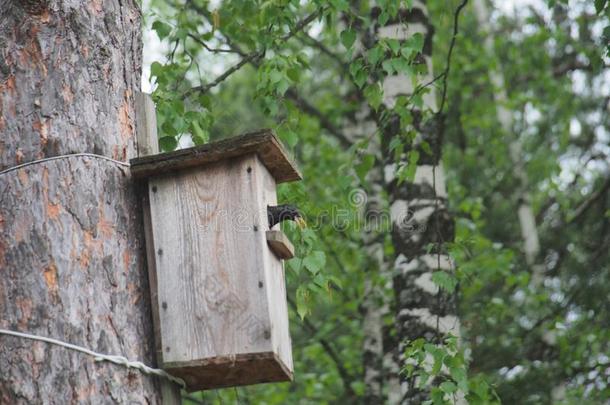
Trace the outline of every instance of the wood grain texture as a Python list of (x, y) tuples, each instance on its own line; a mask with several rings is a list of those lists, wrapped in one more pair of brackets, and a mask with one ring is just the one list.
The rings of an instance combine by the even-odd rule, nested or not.
[(278, 356), (275, 352), (269, 352), (263, 353), (239, 354), (233, 357), (217, 357), (186, 363), (165, 364), (174, 373), (181, 376), (187, 383), (189, 392), (201, 390), (231, 387), (243, 385), (246, 380), (251, 384), (292, 381), (293, 373)]
[(162, 174), (186, 168), (200, 166), (244, 155), (255, 153), (273, 176), (278, 183), (303, 179), (298, 169), (289, 157), (282, 144), (271, 130), (267, 129), (198, 146), (131, 160), (131, 170), (134, 177), (139, 178)]
[(276, 256), (280, 259), (286, 260), (290, 259), (294, 257), (294, 247), (286, 235), (282, 232), (278, 230), (271, 230), (266, 232), (267, 243)]
[(158, 154), (159, 150), (157, 127), (156, 112), (155, 105), (150, 94), (137, 91), (135, 95), (136, 121), (136, 128), (138, 147), (138, 157), (141, 157)]
[[(142, 200), (143, 218), (146, 249), (146, 258), (148, 273), (154, 336), (156, 364), (160, 364), (162, 359), (161, 353), (162, 343), (160, 331), (159, 311), (157, 298), (158, 294), (154, 248), (154, 243), (150, 210), (149, 194), (147, 185), (139, 184), (139, 194)], [(149, 93), (135, 92), (136, 128), (138, 143), (138, 156), (144, 156), (158, 153), (159, 148), (157, 134), (156, 108)], [(161, 401), (162, 405), (177, 405), (181, 404), (180, 388), (175, 384), (167, 380), (160, 381)]]
[[(256, 154), (251, 154), (210, 164), (204, 167), (186, 169), (149, 179), (150, 207), (153, 233), (163, 367), (173, 374), (189, 379), (189, 389), (209, 384), (207, 365), (214, 364), (215, 370), (222, 366), (210, 359), (228, 359), (224, 364), (229, 373), (238, 373), (243, 379), (232, 381), (230, 385), (241, 385), (261, 382), (261, 374), (257, 374), (257, 361), (236, 362), (237, 356), (252, 356), (258, 353), (274, 353), (281, 364), (273, 369), (278, 373), (263, 378), (267, 381), (290, 380), (292, 365), (283, 264), (268, 248), (265, 233), (267, 226), (267, 205), (276, 205), (276, 182)], [(197, 366), (201, 373), (198, 381), (193, 380)]]

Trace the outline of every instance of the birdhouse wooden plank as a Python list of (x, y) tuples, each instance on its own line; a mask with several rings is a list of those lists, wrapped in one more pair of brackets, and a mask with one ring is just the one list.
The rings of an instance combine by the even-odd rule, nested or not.
[(160, 367), (185, 380), (189, 390), (195, 390), (292, 380), (293, 372), (283, 261), (269, 246), (267, 236), (268, 227), (267, 206), (276, 205), (276, 183), (301, 179), (301, 175), (287, 155), (278, 139), (269, 130), (255, 133), (178, 151), (139, 158), (132, 161), (132, 175), (148, 179), (148, 204), (145, 208), (147, 242), (157, 350)]

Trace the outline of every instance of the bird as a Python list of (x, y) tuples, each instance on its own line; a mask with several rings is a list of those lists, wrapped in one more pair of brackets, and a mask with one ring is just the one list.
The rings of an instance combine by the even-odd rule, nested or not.
[(267, 211), (269, 226), (271, 228), (277, 224), (286, 220), (291, 220), (295, 222), (302, 228), (306, 226), (306, 222), (298, 209), (294, 205), (286, 204), (282, 204), (275, 206), (267, 206)]

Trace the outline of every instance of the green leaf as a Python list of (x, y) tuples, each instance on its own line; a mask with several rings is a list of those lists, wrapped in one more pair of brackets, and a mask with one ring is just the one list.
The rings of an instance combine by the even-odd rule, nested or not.
[(288, 262), (288, 266), (297, 274), (299, 274), (303, 264), (303, 259), (298, 257), (296, 257), (294, 258), (289, 260)]
[(358, 177), (362, 183), (364, 183), (366, 176), (373, 166), (375, 161), (374, 155), (368, 154), (363, 155), (360, 164), (355, 165), (354, 169)]
[(387, 42), (390, 48), (394, 54), (398, 54), (400, 51), (400, 42), (396, 39), (388, 39)]
[(355, 82), (358, 87), (361, 88), (365, 85), (368, 79), (368, 75), (367, 72), (363, 69), (359, 71), (355, 79)]
[(298, 69), (295, 68), (291, 68), (287, 70), (287, 74), (288, 78), (294, 82), (298, 82), (300, 78), (300, 73)]
[(382, 102), (383, 98), (383, 91), (379, 83), (375, 83), (368, 86), (364, 89), (364, 94), (369, 104), (376, 110), (378, 109)]
[(419, 152), (414, 149), (408, 152), (407, 157), (407, 164), (403, 166), (399, 169), (398, 176), (398, 183), (402, 185), (402, 182), (407, 181), (411, 182), (414, 180), (417, 167), (417, 163), (419, 160)]
[(164, 66), (161, 63), (157, 62), (153, 62), (151, 65), (151, 76), (158, 77), (162, 75)]
[(334, 8), (338, 11), (343, 12), (347, 11), (349, 8), (349, 2), (346, 0), (330, 0), (330, 2)]
[(340, 33), (340, 38), (341, 42), (345, 48), (349, 50), (353, 45), (355, 41), (356, 37), (356, 35), (355, 31), (350, 28), (349, 28)]
[(384, 54), (384, 50), (382, 46), (378, 45), (376, 45), (376, 46), (370, 49), (367, 53), (367, 58), (370, 64), (374, 66), (380, 61)]
[(341, 280), (334, 276), (331, 276), (327, 278), (338, 288), (336, 289), (342, 290), (343, 288), (343, 283)]
[(152, 29), (157, 33), (158, 37), (162, 40), (167, 37), (171, 33), (172, 29), (173, 28), (169, 25), (161, 21), (157, 20), (155, 21), (154, 21), (152, 25)]
[(466, 374), (466, 371), (464, 367), (449, 367), (450, 374), (453, 379), (457, 384), (459, 389), (464, 393), (468, 393), (469, 389), (468, 386), (468, 382)]
[(296, 55), (296, 59), (304, 68), (309, 69), (310, 67), (309, 63), (307, 59), (307, 55), (304, 54), (304, 53), (300, 53)]
[(304, 265), (307, 269), (309, 271), (314, 275), (318, 273), (325, 266), (326, 260), (325, 253), (321, 251), (314, 251), (307, 255), (304, 259)]
[(433, 153), (429, 143), (427, 141), (423, 141), (420, 143), (420, 147), (428, 156), (432, 156)]
[(281, 79), (277, 86), (277, 92), (281, 95), (283, 96), (286, 92), (290, 86), (290, 85), (289, 81), (283, 78)]
[(357, 59), (351, 63), (349, 68), (350, 72), (355, 84), (361, 89), (368, 79), (368, 75), (361, 59)]
[(176, 138), (172, 136), (164, 136), (159, 139), (159, 144), (160, 148), (164, 151), (171, 151), (175, 150), (178, 144)]
[(390, 142), (389, 146), (389, 150), (392, 151), (399, 146), (403, 144), (402, 143), (401, 139), (397, 136), (394, 136)]
[(353, 76), (351, 77), (356, 77), (358, 72), (363, 69), (363, 64), (361, 59), (356, 59), (350, 64), (349, 68), (350, 74)]
[(174, 114), (180, 116), (184, 114), (184, 104), (182, 100), (181, 100), (176, 99), (172, 101), (171, 106), (172, 109)]
[(210, 96), (206, 94), (203, 94), (199, 99), (200, 104), (205, 108), (205, 109), (210, 110), (212, 106), (212, 101)]
[(310, 294), (305, 286), (302, 285), (297, 288), (296, 295), (296, 300), (297, 312), (300, 318), (304, 319), (306, 315), (311, 314), (309, 305), (310, 299)]
[(184, 40), (188, 35), (188, 30), (184, 29), (178, 29), (175, 34), (175, 38), (182, 40)]
[(203, 130), (197, 121), (192, 121), (191, 126), (193, 141), (196, 145), (200, 145), (203, 144), (209, 140), (209, 136), (207, 132)]
[(450, 381), (445, 381), (439, 385), (439, 388), (445, 393), (450, 395), (456, 392), (457, 392), (457, 385)]
[(431, 397), (434, 405), (444, 405), (445, 401), (444, 400), (444, 393), (437, 387), (433, 387), (431, 390)]
[(298, 135), (293, 131), (285, 131), (282, 136), (283, 140), (287, 143), (290, 148), (294, 148), (294, 147), (298, 142)]
[(600, 14), (604, 9), (607, 2), (607, 0), (595, 0), (594, 3), (597, 14)]
[(165, 121), (161, 126), (162, 132), (166, 135), (162, 137), (168, 136), (173, 138), (174, 137), (179, 134), (174, 125), (172, 121)]
[(314, 278), (314, 283), (328, 292), (330, 292), (330, 281), (328, 277), (321, 273), (318, 273)]
[(281, 81), (284, 77), (284, 75), (279, 71), (275, 69), (274, 69), (270, 71), (269, 76), (271, 82), (273, 83), (277, 83)]
[(388, 59), (387, 59), (382, 62), (382, 67), (384, 71), (385, 71), (387, 75), (391, 75), (395, 72), (394, 67), (392, 63), (392, 60)]
[(395, 72), (401, 73), (407, 76), (408, 77), (412, 77), (414, 74), (413, 68), (409, 62), (403, 58), (392, 58), (391, 61), (393, 68), (397, 71)]
[(381, 26), (385, 26), (386, 24), (389, 19), (389, 14), (384, 10), (378, 17), (378, 24)]
[(431, 278), (434, 284), (447, 291), (451, 293), (454, 291), (457, 284), (457, 278), (453, 275), (444, 271), (437, 271), (433, 272)]
[(310, 228), (306, 228), (301, 231), (301, 233), (304, 241), (308, 247), (313, 245), (316, 240), (316, 235), (314, 231)]
[(441, 348), (429, 343), (424, 345), (426, 352), (432, 356), (434, 360), (433, 366), (430, 372), (430, 374), (434, 376), (439, 374), (443, 364), (443, 359), (446, 355), (446, 351)]

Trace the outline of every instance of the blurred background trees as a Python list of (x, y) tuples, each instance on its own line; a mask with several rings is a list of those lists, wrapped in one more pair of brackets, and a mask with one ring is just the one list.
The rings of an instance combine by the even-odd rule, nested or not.
[[(191, 394), (184, 402), (225, 403), (398, 403), (415, 384), (435, 403), (452, 403), (465, 397), (470, 403), (604, 403), (610, 400), (610, 200), (610, 110), (609, 7), (605, 1), (519, 1), (488, 3), (483, 0), (459, 1), (345, 1), (152, 0), (143, 7), (150, 33), (145, 37), (145, 48), (158, 111), (162, 147), (166, 150), (271, 126), (293, 152), (306, 180), (280, 189), (280, 200), (301, 206), (311, 226), (303, 232), (286, 225), (299, 253), (286, 267), (292, 316), (291, 326), (296, 366), (294, 384), (275, 384)], [(448, 197), (442, 200), (456, 225), (422, 217), (407, 208), (399, 224), (389, 214), (396, 195), (413, 200), (423, 165), (431, 165), (440, 147)], [(398, 316), (401, 309), (414, 310), (424, 305), (412, 299), (418, 288), (447, 303), (457, 302), (461, 329), (451, 331), (457, 339), (405, 330)], [(452, 268), (437, 266), (427, 281), (399, 281), (405, 270), (396, 231), (402, 229), (410, 236), (439, 228), (418, 254), (450, 253)], [(399, 39), (378, 34), (387, 27), (404, 27)], [(447, 315), (432, 307), (433, 322)], [(425, 62), (425, 55), (432, 56), (432, 71)]]

